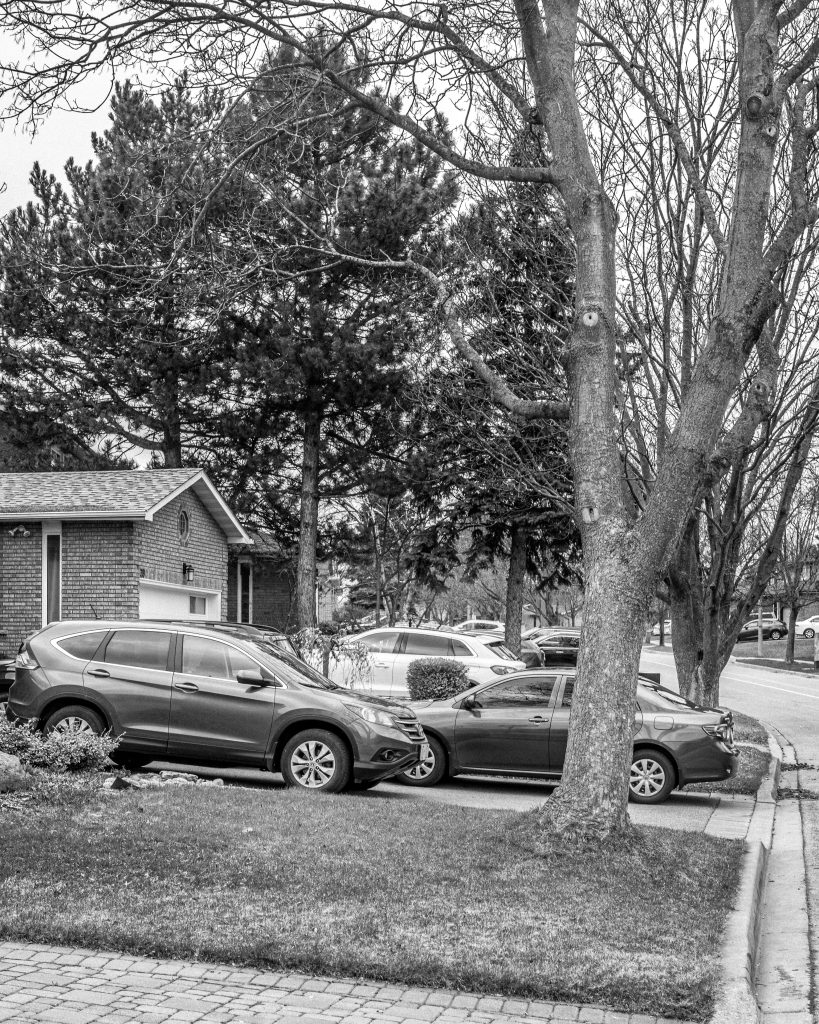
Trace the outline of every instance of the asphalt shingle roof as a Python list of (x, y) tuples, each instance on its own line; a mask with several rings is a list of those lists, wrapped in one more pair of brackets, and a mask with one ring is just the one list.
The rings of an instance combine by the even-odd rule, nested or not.
[(113, 513), (119, 516), (141, 517), (160, 501), (201, 472), (195, 468), (180, 469), (138, 470), (90, 472), (56, 472), (0, 473), (0, 513), (23, 516), (52, 515), (78, 513)]

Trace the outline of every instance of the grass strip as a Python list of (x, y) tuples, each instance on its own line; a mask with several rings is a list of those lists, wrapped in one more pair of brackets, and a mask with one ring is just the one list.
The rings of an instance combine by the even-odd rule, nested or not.
[(513, 813), (346, 796), (321, 797), (290, 791), (185, 788), (94, 794), (59, 805), (41, 804), (7, 817), (0, 841), (0, 935), (6, 938), (309, 972), (558, 1001), (605, 1004), (619, 1011), (706, 1020), (713, 1006), (721, 931), (735, 891), (742, 843), (654, 828), (635, 829), (633, 842), (599, 850), (558, 849), (545, 859), (513, 846), (505, 831)]

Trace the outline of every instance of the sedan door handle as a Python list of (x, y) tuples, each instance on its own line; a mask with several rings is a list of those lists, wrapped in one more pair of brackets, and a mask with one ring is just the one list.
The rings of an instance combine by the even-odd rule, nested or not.
[(548, 720), (542, 716), (539, 715), (528, 719), (530, 720), (528, 721), (539, 724), (543, 723)]
[(175, 683), (173, 687), (177, 689), (187, 693), (191, 693), (198, 692), (199, 688), (198, 686), (192, 683), (186, 682), (188, 683)]
[(88, 674), (92, 676), (105, 678), (110, 677), (110, 672), (104, 669), (88, 669)]

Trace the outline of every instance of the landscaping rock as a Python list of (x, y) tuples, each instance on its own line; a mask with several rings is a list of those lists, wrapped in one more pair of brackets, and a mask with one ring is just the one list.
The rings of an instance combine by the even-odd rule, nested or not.
[(184, 781), (192, 783), (195, 783), (199, 781), (199, 777), (193, 773), (189, 773), (172, 771), (162, 771), (160, 774), (160, 778), (164, 781), (173, 782)]
[(22, 789), (27, 788), (30, 782), (29, 777), (23, 768), (19, 758), (14, 755), (0, 752), (0, 792), (11, 792)]
[(121, 776), (116, 776), (114, 777), (106, 778), (103, 783), (103, 788), (107, 789), (118, 790), (131, 789), (136, 787), (127, 779)]

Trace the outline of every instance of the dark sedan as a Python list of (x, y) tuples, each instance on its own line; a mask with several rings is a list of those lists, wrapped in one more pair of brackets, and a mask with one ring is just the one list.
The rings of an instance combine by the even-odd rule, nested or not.
[[(779, 640), (787, 635), (787, 626), (779, 620), (763, 619), (761, 627), (763, 640)], [(759, 624), (757, 618), (744, 623), (737, 637), (737, 642), (752, 640), (756, 640), (758, 636)]]
[[(396, 777), (407, 785), (429, 786), (460, 773), (556, 778), (562, 771), (568, 736), (570, 711), (575, 677), (573, 672), (546, 672), (542, 670), (516, 673), (496, 682), (485, 683), (445, 700), (411, 703), (426, 733), (431, 753), (421, 763)], [(737, 752), (733, 744), (733, 723), (731, 711), (700, 708), (662, 686), (641, 681), (638, 685), (633, 758), (629, 782), (629, 799), (639, 803), (660, 803), (672, 790), (689, 783), (722, 780), (735, 773)]]
[[(530, 640), (521, 639), (519, 658), (529, 668), (541, 667), (544, 663), (544, 659), (540, 649), (536, 643)], [(504, 639), (504, 630), (484, 630), (459, 630), (458, 632), (467, 635), (474, 636), (485, 639), (490, 636), (496, 636)]]
[(571, 664), (576, 664), (580, 645), (580, 630), (569, 628), (556, 628), (552, 632), (540, 637), (535, 641), (543, 656), (544, 665)]
[(10, 687), (14, 679), (14, 671), (15, 657), (7, 654), (0, 654), (0, 703), (7, 701)]

